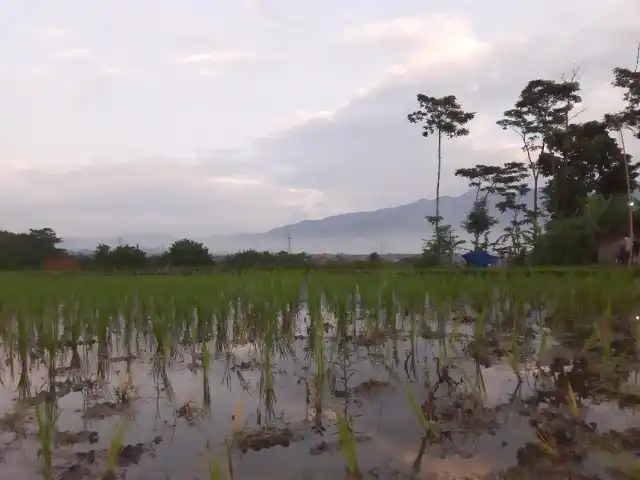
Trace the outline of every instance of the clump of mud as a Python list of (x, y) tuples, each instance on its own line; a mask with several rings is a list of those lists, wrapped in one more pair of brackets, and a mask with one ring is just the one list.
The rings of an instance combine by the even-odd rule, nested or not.
[(505, 472), (505, 479), (535, 478), (562, 479), (569, 478), (581, 480), (607, 478), (637, 478), (640, 473), (640, 429), (631, 428), (622, 432), (616, 431), (598, 432), (596, 423), (586, 423), (580, 415), (565, 408), (551, 407), (542, 410), (536, 410), (531, 413), (530, 424), (536, 435), (536, 441), (527, 443), (518, 450), (517, 455), (518, 465)]
[(350, 388), (341, 390), (336, 389), (334, 392), (334, 396), (338, 398), (347, 398), (351, 396), (365, 396), (372, 395), (390, 386), (389, 382), (374, 379), (370, 379)]
[(62, 431), (56, 431), (54, 437), (54, 441), (59, 445), (74, 445), (80, 443), (87, 443), (94, 444), (99, 441), (99, 434), (95, 431), (91, 431), (83, 430), (78, 432)]
[[(61, 480), (101, 479), (108, 478), (118, 478), (112, 472), (111, 477), (104, 475), (106, 458), (107, 458), (107, 449), (97, 450), (92, 449), (87, 451), (75, 452), (73, 458), (60, 468), (60, 472), (57, 478)], [(116, 464), (118, 468), (123, 469), (139, 463), (144, 454), (149, 454), (153, 455), (155, 445), (159, 444), (163, 440), (159, 435), (150, 442), (124, 445), (119, 449), (116, 460)]]
[(88, 419), (103, 419), (113, 415), (125, 413), (129, 409), (129, 405), (124, 403), (106, 402), (97, 403), (87, 408), (83, 413), (83, 418)]
[(178, 418), (182, 418), (186, 420), (189, 425), (192, 425), (206, 417), (208, 411), (193, 401), (187, 402), (176, 410), (176, 414)]
[(254, 451), (258, 451), (278, 446), (287, 447), (292, 443), (305, 439), (310, 432), (311, 424), (304, 422), (298, 425), (268, 426), (260, 428), (252, 428), (241, 431), (234, 434), (233, 443), (241, 452), (245, 453), (250, 450)]
[[(341, 450), (342, 446), (341, 442), (339, 440), (327, 442), (328, 441), (322, 441), (315, 445), (311, 447), (309, 453), (312, 455), (320, 455), (324, 453), (335, 453)], [(362, 443), (370, 441), (372, 437), (370, 435), (362, 434), (356, 434), (353, 438), (356, 444)]]

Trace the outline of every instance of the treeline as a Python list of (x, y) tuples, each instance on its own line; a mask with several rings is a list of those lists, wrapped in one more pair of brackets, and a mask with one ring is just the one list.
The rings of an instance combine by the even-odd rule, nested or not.
[(375, 268), (382, 265), (383, 261), (377, 253), (373, 253), (365, 260), (346, 260), (340, 257), (315, 258), (305, 253), (291, 254), (283, 251), (276, 253), (248, 250), (216, 259), (204, 244), (188, 239), (177, 240), (162, 254), (149, 254), (136, 245), (122, 245), (114, 247), (102, 244), (90, 253), (82, 253), (70, 252), (60, 247), (62, 240), (51, 228), (30, 229), (28, 233), (16, 233), (0, 230), (0, 270), (51, 270), (115, 272), (122, 271), (149, 272), (158, 273), (167, 272), (221, 270), (239, 271), (253, 269), (288, 269), (335, 268), (346, 269)]
[[(640, 138), (640, 72), (637, 64), (635, 69), (617, 68), (613, 70), (612, 87), (621, 92), (625, 102), (624, 110), (604, 115), (601, 119), (581, 122), (582, 94), (578, 70), (560, 79), (534, 79), (526, 84), (512, 107), (496, 120), (497, 127), (510, 132), (520, 141), (523, 161), (512, 161), (503, 165), (479, 165), (455, 170), (455, 175), (466, 179), (476, 193), (474, 203), (461, 226), (473, 240), (471, 248), (496, 252), (514, 263), (566, 265), (587, 264), (597, 261), (599, 248), (625, 236), (637, 236), (640, 231), (640, 211), (632, 193), (637, 187), (640, 165), (627, 153), (624, 141)], [(433, 236), (425, 241), (422, 263), (437, 264), (449, 258), (463, 242), (455, 233), (455, 226), (446, 223), (439, 210), (442, 149), (443, 141), (468, 135), (476, 112), (465, 112), (454, 94), (438, 98), (418, 93), (419, 110), (408, 115), (408, 120), (421, 126), (423, 136), (438, 138), (436, 193), (436, 210), (426, 219), (434, 228)], [(499, 221), (490, 214), (490, 201), (494, 203), (500, 213), (509, 216), (509, 225), (497, 235), (492, 231)], [(524, 200), (531, 192), (533, 205)]]

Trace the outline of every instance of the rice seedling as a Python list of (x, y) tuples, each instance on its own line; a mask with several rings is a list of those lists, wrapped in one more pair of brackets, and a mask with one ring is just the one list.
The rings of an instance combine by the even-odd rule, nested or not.
[(205, 408), (210, 409), (211, 403), (211, 395), (209, 381), (209, 370), (211, 362), (211, 355), (207, 347), (206, 342), (202, 341), (200, 348), (203, 368), (203, 404)]
[(513, 323), (513, 328), (511, 337), (510, 350), (506, 352), (507, 363), (512, 370), (516, 376), (518, 383), (522, 382), (522, 377), (519, 366), (520, 362), (519, 361), (520, 357), (518, 339), (518, 327), (517, 320), (515, 317)]
[(110, 439), (107, 452), (106, 469), (103, 478), (105, 480), (111, 480), (115, 478), (115, 470), (118, 463), (118, 458), (122, 449), (123, 444), (128, 424), (124, 416), (118, 423), (114, 432)]
[(42, 473), (45, 480), (52, 480), (52, 460), (54, 444), (54, 436), (58, 415), (57, 406), (53, 403), (39, 403), (36, 409), (36, 415), (38, 430), (39, 451), (38, 454), (42, 461)]
[(232, 428), (233, 436), (236, 437), (240, 432), (242, 428), (243, 420), (244, 406), (242, 402), (242, 398), (237, 402), (233, 416), (233, 421)]
[(418, 402), (413, 391), (409, 388), (405, 386), (405, 393), (409, 403), (412, 412), (414, 416), (419, 423), (426, 435), (430, 430), (430, 424), (431, 420), (426, 417), (425, 413)]
[(538, 429), (536, 431), (537, 443), (544, 453), (550, 457), (555, 458), (559, 457), (560, 453), (560, 450), (555, 440), (552, 435), (545, 431)]
[(210, 460), (208, 468), (208, 476), (209, 480), (222, 480), (222, 474), (219, 457), (215, 457), (214, 459)]
[(567, 381), (567, 387), (566, 402), (570, 412), (576, 419), (580, 419), (580, 412), (575, 395), (570, 383)]
[(229, 439), (225, 439), (225, 444), (227, 459), (227, 465), (228, 469), (229, 477), (230, 480), (234, 480), (234, 475), (233, 462), (232, 457), (231, 446), (228, 440)]
[(213, 455), (210, 451), (210, 445), (208, 439), (206, 443), (207, 459), (206, 465), (207, 477), (210, 480), (222, 480), (223, 476), (221, 463), (219, 455)]
[(475, 380), (470, 377), (464, 369), (460, 371), (462, 383), (470, 394), (475, 408), (482, 408), (483, 404), (483, 396), (486, 392), (486, 389), (480, 365), (476, 361)]
[(337, 419), (338, 436), (339, 438), (341, 450), (343, 454), (346, 468), (351, 478), (357, 480), (361, 480), (363, 477), (359, 467), (359, 466), (355, 439), (351, 427), (341, 412), (335, 411)]
[(541, 359), (543, 358), (548, 349), (548, 341), (550, 330), (548, 327), (541, 327), (540, 330), (541, 334), (539, 348), (536, 356), (536, 360), (539, 370), (542, 365)]

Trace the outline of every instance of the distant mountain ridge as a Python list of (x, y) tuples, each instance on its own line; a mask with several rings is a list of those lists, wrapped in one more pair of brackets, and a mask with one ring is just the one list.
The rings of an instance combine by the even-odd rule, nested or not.
[[(370, 211), (346, 213), (315, 220), (305, 220), (294, 224), (277, 227), (266, 232), (258, 233), (207, 236), (192, 239), (205, 243), (213, 253), (224, 254), (248, 249), (278, 251), (288, 249), (288, 237), (291, 237), (292, 252), (361, 254), (376, 251), (382, 253), (418, 253), (422, 249), (423, 239), (431, 235), (431, 227), (424, 218), (435, 213), (435, 199), (422, 199), (412, 203)], [(72, 250), (93, 250), (100, 242), (114, 246), (120, 243), (137, 244), (142, 248), (154, 253), (169, 247), (179, 236), (143, 234), (104, 238), (69, 237), (64, 239), (63, 247)], [(475, 191), (469, 191), (459, 196), (442, 196), (440, 200), (440, 211), (445, 223), (453, 225), (459, 235), (467, 238), (460, 225), (471, 207), (475, 198)], [(490, 213), (499, 219), (499, 224), (494, 228), (501, 229), (510, 221), (495, 208), (495, 202), (499, 199), (489, 197)], [(532, 193), (523, 201), (532, 205)]]

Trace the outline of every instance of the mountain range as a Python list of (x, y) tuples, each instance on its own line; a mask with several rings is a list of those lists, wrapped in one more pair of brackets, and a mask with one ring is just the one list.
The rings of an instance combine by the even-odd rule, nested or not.
[[(431, 235), (432, 229), (424, 217), (435, 213), (435, 199), (421, 199), (413, 203), (375, 210), (340, 214), (317, 220), (306, 220), (260, 233), (212, 235), (192, 239), (203, 243), (215, 254), (227, 254), (249, 249), (275, 251), (287, 250), (290, 242), (291, 252), (362, 254), (374, 252), (385, 253), (416, 253), (421, 251), (424, 239)], [(106, 238), (68, 237), (63, 239), (62, 247), (74, 251), (93, 250), (100, 243), (114, 246), (120, 244), (136, 244), (150, 253), (164, 250), (181, 237), (169, 235), (140, 234)], [(452, 225), (463, 239), (469, 238), (460, 226), (475, 199), (475, 191), (471, 190), (459, 196), (441, 196), (440, 201), (440, 212), (446, 223)], [(490, 211), (500, 222), (494, 229), (502, 229), (508, 222), (508, 218), (500, 214), (495, 207), (495, 199), (489, 199)], [(532, 204), (531, 193), (525, 202)]]

